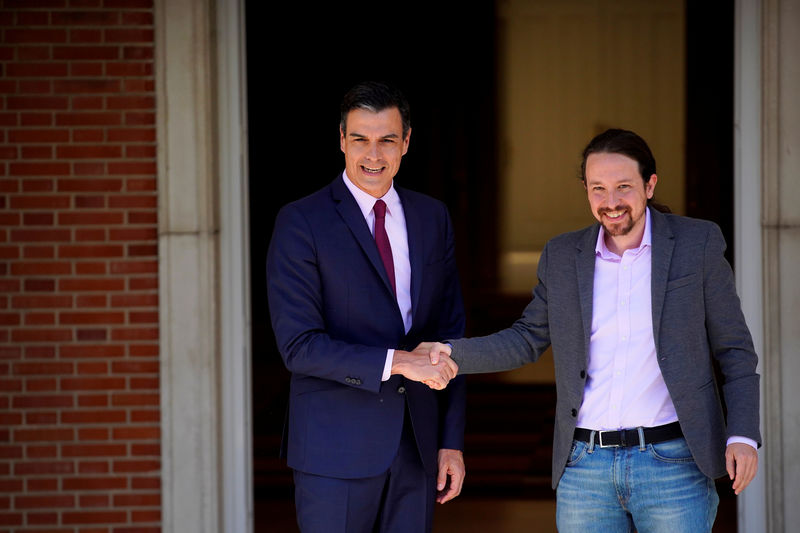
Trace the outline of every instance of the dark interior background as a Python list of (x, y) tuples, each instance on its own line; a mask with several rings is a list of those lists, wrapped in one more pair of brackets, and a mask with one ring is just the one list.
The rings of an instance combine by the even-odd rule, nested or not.
[[(497, 196), (496, 67), (497, 33), (494, 2), (412, 2), (390, 5), (309, 4), (247, 0), (246, 6), (249, 142), (253, 374), (254, 498), (292, 501), (291, 475), (278, 454), (288, 391), (288, 375), (277, 352), (269, 323), (265, 284), (265, 258), (276, 212), (284, 204), (312, 192), (333, 180), (344, 167), (338, 141), (339, 103), (346, 90), (359, 80), (383, 79), (401, 86), (411, 104), (412, 138), (397, 179), (402, 185), (431, 195), (447, 203), (455, 225), (458, 261), (467, 314), (467, 335), (490, 333), (513, 322), (529, 298), (502, 296), (497, 289)], [(687, 2), (687, 124), (686, 167), (687, 214), (716, 221), (723, 229), (732, 258), (733, 80), (733, 3)], [(554, 385), (507, 385), (490, 376), (470, 376), (467, 430), (468, 480), (461, 498), (554, 498), (549, 486)], [(723, 510), (736, 504), (724, 485), (719, 486), (723, 501), (715, 531), (735, 531), (735, 513)], [(269, 521), (256, 507), (256, 532)]]

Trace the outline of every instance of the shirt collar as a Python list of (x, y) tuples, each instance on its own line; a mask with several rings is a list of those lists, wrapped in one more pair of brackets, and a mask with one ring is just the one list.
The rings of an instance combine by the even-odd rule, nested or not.
[[(345, 171), (342, 172), (344, 183), (355, 199), (366, 220), (371, 213), (377, 199), (359, 188), (350, 180)], [(380, 198), (387, 204), (387, 211), (390, 215), (396, 213), (401, 204), (399, 196), (392, 183), (390, 189)]]
[[(636, 248), (631, 250), (633, 254), (637, 254), (646, 247), (651, 247), (652, 244), (650, 208), (646, 207), (645, 212), (645, 226), (644, 231), (640, 245)], [(619, 257), (608, 249), (605, 243), (604, 236), (604, 229), (601, 224), (598, 236), (595, 251), (602, 259), (607, 259)]]

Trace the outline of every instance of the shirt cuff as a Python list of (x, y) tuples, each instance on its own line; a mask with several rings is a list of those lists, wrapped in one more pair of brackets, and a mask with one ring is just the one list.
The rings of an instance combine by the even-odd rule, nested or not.
[(381, 381), (387, 381), (391, 376), (391, 371), (393, 360), (394, 353), (394, 349), (387, 349), (387, 355)]
[(733, 443), (744, 443), (749, 445), (757, 450), (758, 448), (757, 442), (751, 439), (745, 437), (739, 436), (732, 436), (727, 439), (726, 445), (729, 445)]

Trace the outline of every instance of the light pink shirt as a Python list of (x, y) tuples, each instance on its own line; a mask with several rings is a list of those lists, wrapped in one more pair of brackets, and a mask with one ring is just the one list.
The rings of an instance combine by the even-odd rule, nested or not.
[[(583, 402), (577, 418), (577, 426), (590, 429), (605, 430), (657, 426), (677, 421), (678, 417), (658, 365), (652, 327), (651, 284), (651, 258), (652, 240), (650, 212), (648, 207), (646, 213), (644, 234), (638, 247), (624, 251), (621, 257), (609, 250), (604, 243), (604, 228), (600, 228), (595, 250), (596, 254), (593, 291), (593, 306), (588, 368)], [(757, 449), (757, 442), (745, 437), (731, 436), (726, 443), (743, 442)]]
[[(387, 207), (386, 212), (385, 227), (391, 246), (395, 273), (396, 293), (397, 302), (402, 316), (406, 334), (410, 329), (412, 322), (410, 285), (411, 281), (411, 272), (406, 223), (403, 208), (399, 196), (392, 185), (389, 190), (381, 199), (385, 202)], [(356, 201), (374, 237), (375, 216), (373, 210), (374, 205), (377, 199), (357, 187), (343, 171), (344, 182)], [(382, 380), (387, 381), (391, 374), (394, 349), (388, 349)]]
[(651, 233), (650, 214), (647, 210), (644, 234), (639, 247), (625, 251), (621, 257), (607, 249), (604, 239), (604, 231), (601, 226), (597, 241), (594, 276), (593, 307), (589, 358), (583, 404), (578, 415), (577, 426), (599, 430), (657, 426), (676, 421), (678, 418), (658, 365), (652, 327), (651, 296)]

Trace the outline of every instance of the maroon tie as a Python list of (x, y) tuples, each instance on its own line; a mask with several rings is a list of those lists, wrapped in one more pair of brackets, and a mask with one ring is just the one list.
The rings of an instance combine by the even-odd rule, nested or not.
[(391, 246), (385, 228), (385, 224), (386, 204), (380, 199), (374, 204), (375, 224), (374, 235), (378, 250), (387, 273), (394, 293), (396, 294), (395, 277)]

